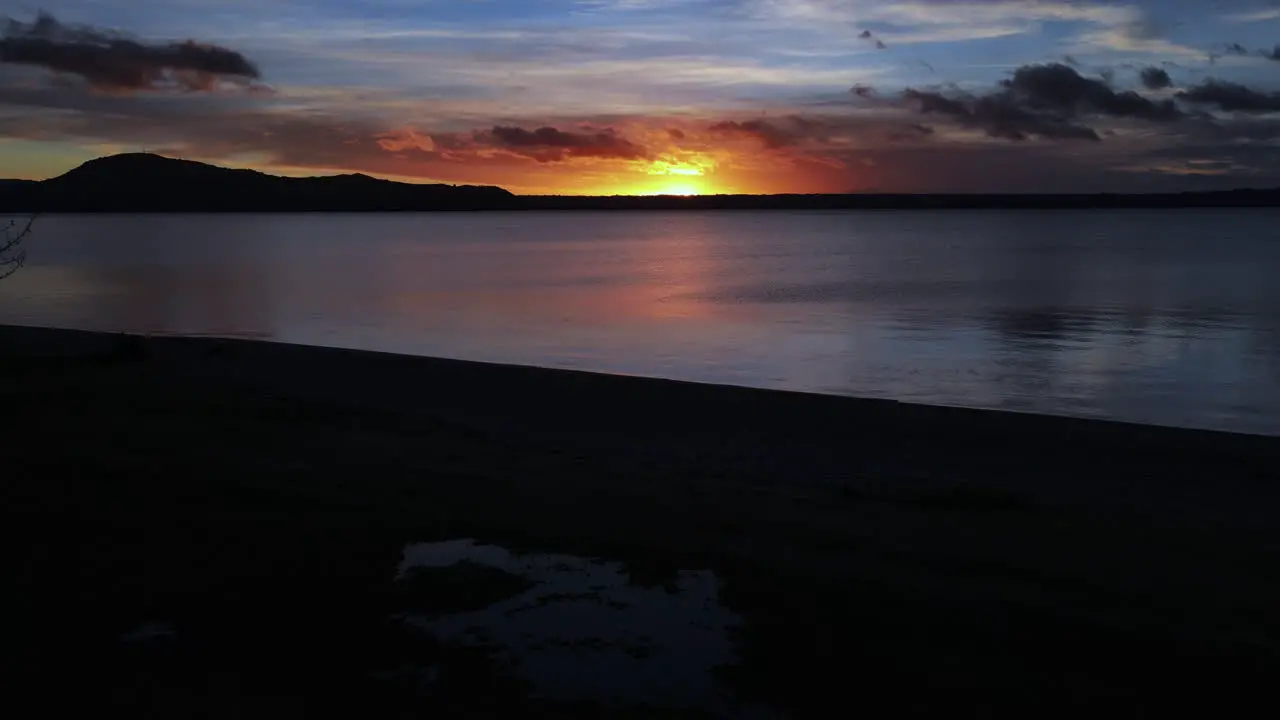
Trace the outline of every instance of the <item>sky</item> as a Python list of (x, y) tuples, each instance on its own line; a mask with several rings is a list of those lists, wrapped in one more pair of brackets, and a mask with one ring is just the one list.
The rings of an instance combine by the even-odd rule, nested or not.
[(358, 172), (405, 181), (500, 185), (519, 194), (577, 194), (887, 192), (1133, 192), (1280, 186), (1280, 0), (435, 0), (48, 0), (36, 3), (0, 1), (0, 176), (39, 179), (59, 174), (94, 156), (139, 150), (290, 175)]

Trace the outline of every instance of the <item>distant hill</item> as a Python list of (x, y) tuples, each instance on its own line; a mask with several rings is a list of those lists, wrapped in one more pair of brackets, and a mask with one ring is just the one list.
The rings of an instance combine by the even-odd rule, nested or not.
[(485, 209), (510, 202), (511, 193), (498, 187), (412, 184), (394, 182), (361, 175), (292, 178), (271, 175), (251, 170), (228, 169), (198, 162), (168, 158), (154, 154), (136, 153), (110, 156), (89, 161), (63, 175), (40, 182), (0, 181), (0, 212), (78, 212), (229, 211), (240, 212), (275, 211), (363, 211)]
[(1280, 189), (1246, 189), (1216, 192), (1157, 194), (855, 194), (660, 196), (517, 196), (499, 187), (412, 184), (382, 180), (359, 174), (297, 178), (277, 176), (140, 153), (111, 156), (89, 161), (63, 175), (43, 181), (0, 180), (0, 212), (130, 212), (299, 212), (493, 210), (716, 210), (961, 209), (1069, 209), (1227, 207), (1280, 207)]

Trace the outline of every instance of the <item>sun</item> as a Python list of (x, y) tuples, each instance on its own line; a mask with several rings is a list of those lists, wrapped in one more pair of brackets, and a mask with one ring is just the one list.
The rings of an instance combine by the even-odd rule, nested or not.
[(654, 182), (648, 184), (636, 194), (645, 195), (694, 196), (704, 194), (708, 166), (703, 163), (673, 161), (668, 159), (653, 161), (646, 170), (647, 174), (654, 177)]
[(702, 188), (693, 183), (687, 182), (681, 182), (664, 185), (656, 189), (648, 191), (642, 194), (654, 196), (660, 195), (681, 196), (695, 196), (703, 194)]
[(662, 158), (630, 164), (628, 173), (611, 177), (612, 182), (598, 186), (595, 194), (607, 196), (681, 196), (686, 197), (717, 194), (723, 191), (714, 177), (716, 166), (713, 160), (697, 156), (685, 158)]

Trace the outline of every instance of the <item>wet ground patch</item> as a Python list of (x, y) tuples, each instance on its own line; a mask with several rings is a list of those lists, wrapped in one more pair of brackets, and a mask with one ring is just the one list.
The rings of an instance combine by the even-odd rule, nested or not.
[[(743, 620), (718, 602), (719, 582), (709, 571), (680, 572), (672, 584), (636, 583), (621, 563), (565, 555), (512, 553), (504, 548), (465, 540), (407, 545), (398, 572), (398, 584), (414, 587), (411, 594), (429, 611), (405, 611), (396, 616), (407, 626), (449, 645), (488, 649), (497, 664), (530, 683), (533, 696), (559, 702), (590, 702), (621, 710), (636, 707), (717, 714), (741, 711), (718, 681), (718, 670), (738, 661), (732, 633)], [(438, 682), (440, 670), (422, 667), (414, 674), (417, 682)], [(441, 595), (431, 600), (433, 586)]]

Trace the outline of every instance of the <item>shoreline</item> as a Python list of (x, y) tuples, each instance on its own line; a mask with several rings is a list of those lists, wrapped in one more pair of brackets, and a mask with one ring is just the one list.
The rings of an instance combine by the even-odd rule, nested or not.
[[(738, 664), (723, 679), (741, 701), (817, 718), (852, 690), (825, 677), (858, 677), (864, 702), (911, 700), (922, 714), (990, 709), (997, 716), (1067, 716), (1103, 706), (1133, 713), (1262, 698), (1280, 665), (1280, 529), (1280, 440), (1269, 437), (956, 408), (238, 340), (138, 336), (0, 326), (0, 404), (13, 416), (5, 517), (21, 538), (16, 578), (25, 623), (17, 643), (119, 663), (118, 650), (100, 640), (160, 615), (232, 642), (187, 649), (179, 686), (213, 667), (233, 668), (261, 702), (274, 682), (298, 702), (365, 701), (367, 686), (348, 682), (359, 657), (386, 654), (391, 640), (346, 653), (368, 627), (344, 620), (383, 608), (391, 572), (404, 545), (469, 537), (511, 548), (619, 560), (637, 577), (706, 568), (722, 580), (721, 601), (745, 618)], [(242, 643), (260, 643), (264, 659), (332, 673), (332, 688), (315, 686), (314, 676), (269, 680)], [(341, 639), (306, 633), (320, 621)], [(107, 672), (107, 690), (134, 681)]]
[(372, 361), (402, 367), (417, 361), (423, 371), (441, 370), (461, 375), (469, 371), (499, 375), (505, 371), (532, 375), (537, 374), (583, 385), (608, 379), (621, 383), (635, 383), (651, 390), (661, 386), (690, 389), (695, 392), (737, 394), (741, 401), (752, 395), (756, 401), (782, 400), (799, 408), (806, 400), (829, 399), (852, 406), (902, 406), (904, 411), (918, 416), (978, 413), (1011, 425), (1014, 418), (1025, 418), (1034, 423), (1083, 423), (1115, 431), (1141, 434), (1170, 433), (1190, 435), (1276, 438), (1280, 433), (1270, 434), (1200, 427), (1170, 425), (1035, 411), (907, 401), (892, 399), (669, 378), (651, 376), (400, 353), (325, 345), (310, 345), (259, 338), (216, 334), (138, 333), (43, 326), (0, 324), (0, 341), (19, 349), (19, 353), (30, 357), (46, 356), (64, 359), (79, 356), (88, 358), (97, 353), (111, 353), (125, 338), (136, 339), (165, 352), (173, 350), (185, 356), (198, 356), (203, 351), (242, 348), (259, 354), (269, 346), (296, 360), (306, 355), (332, 362)]
[[(184, 372), (223, 377), (228, 373), (312, 399), (326, 399), (405, 412), (416, 402), (423, 403), (424, 387), (435, 393), (429, 403), (446, 412), (493, 421), (495, 415), (513, 415), (507, 398), (557, 405), (558, 413), (553, 419), (539, 414), (538, 420), (572, 431), (601, 428), (562, 423), (566, 418), (601, 414), (621, 397), (634, 404), (634, 417), (609, 417), (606, 422), (627, 433), (653, 430), (648, 420), (665, 407), (682, 407), (680, 416), (663, 420), (685, 430), (714, 423), (722, 430), (741, 432), (753, 425), (756, 432), (791, 438), (799, 434), (814, 434), (820, 441), (831, 442), (831, 423), (865, 424), (873, 421), (896, 433), (913, 426), (920, 432), (936, 430), (973, 436), (1001, 435), (1009, 440), (1067, 435), (1084, 442), (1149, 449), (1175, 445), (1183, 448), (1247, 454), (1261, 453), (1280, 459), (1280, 427), (1272, 434), (1134, 422), (1073, 415), (925, 403), (547, 367), (424, 356), (330, 346), (314, 346), (268, 340), (205, 335), (143, 334), (0, 324), (0, 342), (30, 356), (47, 355), (64, 359), (114, 353), (124, 341), (143, 343), (152, 354)], [(327, 386), (321, 377), (328, 374), (349, 376), (361, 370), (378, 377), (346, 387)], [(308, 371), (296, 374), (285, 370), (290, 364), (308, 364)], [(474, 393), (481, 384), (494, 384), (495, 393)], [(408, 387), (408, 393), (388, 389), (397, 384)], [(716, 409), (732, 405), (733, 412)]]
[[(472, 213), (542, 213), (747, 212), (847, 212), (851, 213), (938, 212), (1017, 212), (1040, 213), (1064, 212), (1151, 211), (1162, 212), (1208, 210), (1264, 211), (1280, 209), (1280, 201), (1272, 198), (1200, 199), (1179, 204), (1170, 199), (1097, 201), (1086, 199), (1063, 201), (1049, 199), (1021, 204), (1010, 204), (997, 201), (978, 203), (935, 201), (884, 203), (880, 204), (842, 201), (824, 201), (750, 204), (746, 201), (720, 201), (716, 199), (735, 196), (700, 195), (685, 196), (571, 196), (565, 200), (535, 196), (514, 196), (536, 200), (498, 205), (451, 205), (344, 207), (259, 207), (251, 205), (150, 207), (144, 205), (82, 206), (9, 206), (0, 201), (0, 215), (162, 215), (241, 214), (254, 215)], [(749, 202), (757, 196), (745, 196)]]

